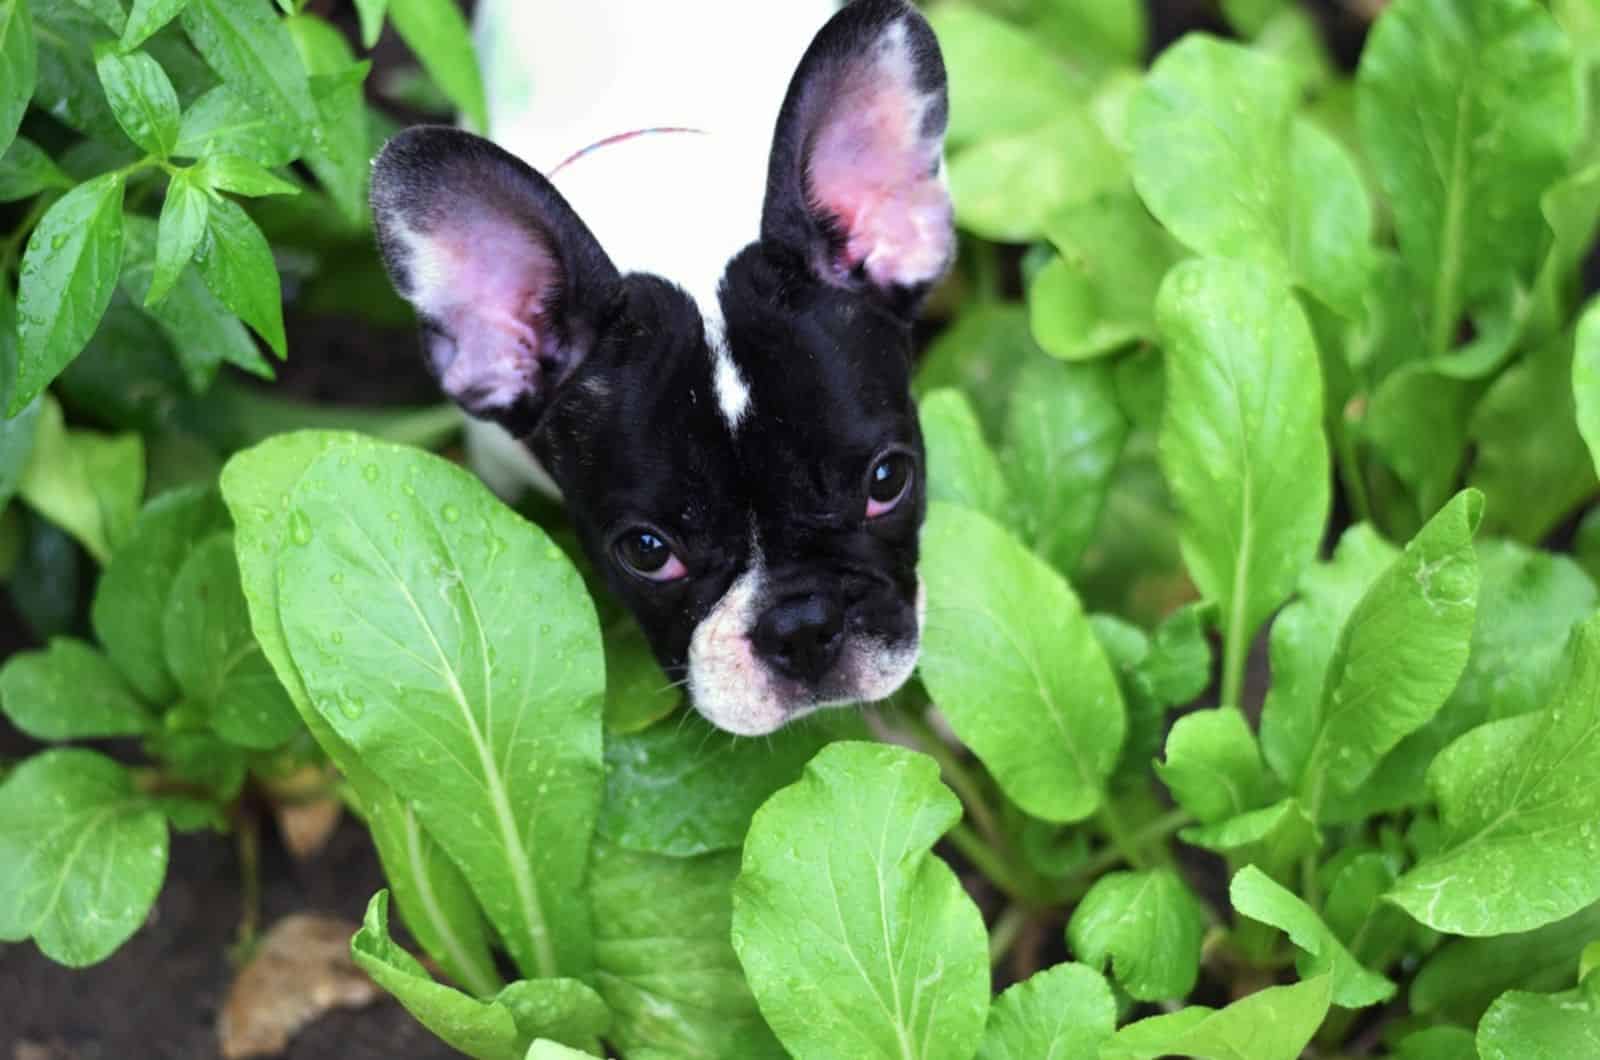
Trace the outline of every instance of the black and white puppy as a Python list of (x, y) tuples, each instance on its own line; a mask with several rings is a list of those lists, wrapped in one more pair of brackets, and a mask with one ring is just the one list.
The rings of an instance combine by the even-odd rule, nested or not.
[[(928, 23), (902, 0), (857, 0), (835, 13), (827, 0), (660, 2), (656, 0), (483, 0), (477, 16), (496, 144), (453, 128), (418, 127), (394, 137), (374, 164), (372, 198), (383, 255), (397, 288), (419, 311), (427, 360), (446, 391), (474, 418), (500, 426), (535, 458), (565, 499), (586, 552), (639, 621), (666, 672), (686, 680), (693, 705), (716, 726), (738, 734), (764, 734), (815, 708), (885, 698), (913, 672), (925, 606), (916, 567), (924, 508), (924, 450), (909, 389), (911, 317), (954, 253), (942, 154), (947, 108), (943, 62)], [(509, 483), (486, 465), (485, 475), (504, 492)]]

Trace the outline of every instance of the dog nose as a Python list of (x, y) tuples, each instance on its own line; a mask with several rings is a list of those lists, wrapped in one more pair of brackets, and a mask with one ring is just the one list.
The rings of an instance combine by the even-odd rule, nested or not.
[(755, 649), (773, 668), (786, 677), (806, 682), (818, 681), (837, 660), (843, 639), (843, 613), (837, 602), (820, 595), (812, 594), (783, 600), (768, 609), (758, 622), (752, 638)]

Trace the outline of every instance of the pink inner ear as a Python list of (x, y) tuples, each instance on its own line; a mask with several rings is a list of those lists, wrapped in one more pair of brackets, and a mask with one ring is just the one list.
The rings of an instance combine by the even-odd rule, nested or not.
[(460, 213), (443, 222), (430, 234), (412, 233), (410, 245), (415, 305), (442, 326), (452, 340), (432, 352), (445, 391), (475, 409), (505, 409), (541, 382), (539, 355), (551, 353), (554, 343), (544, 311), (559, 281), (558, 263), (543, 243), (523, 226), (492, 211), (463, 205)]
[(935, 101), (916, 90), (914, 69), (901, 25), (892, 27), (868, 62), (849, 72), (834, 96), (811, 143), (807, 167), (808, 191), (815, 205), (835, 219), (846, 237), (842, 250), (832, 265), (842, 277), (862, 266), (874, 283), (883, 286), (915, 286), (937, 279), (948, 262), (953, 242), (950, 200), (942, 178), (940, 139), (922, 135), (923, 117)]

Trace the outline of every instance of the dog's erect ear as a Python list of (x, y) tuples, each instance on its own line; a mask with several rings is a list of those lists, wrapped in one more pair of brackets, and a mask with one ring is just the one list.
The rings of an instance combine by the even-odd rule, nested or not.
[(800, 63), (780, 113), (770, 163), (762, 226), (763, 239), (801, 255), (810, 269), (827, 284), (878, 291), (897, 307), (910, 307), (947, 268), (954, 250), (952, 211), (943, 171), (943, 143), (948, 111), (944, 66), (934, 34), (920, 13), (902, 0), (857, 0), (836, 14), (821, 30)]
[(619, 288), (619, 274), (587, 228), (548, 181), (515, 157), (480, 137), (446, 127), (415, 127), (392, 138), (374, 163), (371, 197), (382, 256), (398, 292), (415, 306), (422, 324), (426, 355), (444, 390), (472, 415), (496, 421), (520, 436), (531, 431), (555, 391), (591, 347)]

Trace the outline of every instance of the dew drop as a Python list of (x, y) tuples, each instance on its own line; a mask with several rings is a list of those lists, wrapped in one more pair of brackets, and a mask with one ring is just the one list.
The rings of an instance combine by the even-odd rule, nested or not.
[(344, 640), (344, 636), (342, 632), (337, 630), (332, 632), (330, 640), (336, 645), (342, 644)]
[(310, 543), (312, 536), (312, 529), (308, 518), (302, 510), (296, 509), (291, 515), (289, 521), (290, 534), (293, 541), (298, 545), (304, 546)]
[(375, 483), (379, 477), (379, 467), (374, 463), (368, 463), (363, 470), (363, 477), (370, 483)]
[(339, 706), (342, 714), (348, 719), (354, 721), (360, 719), (364, 713), (364, 706), (358, 698), (346, 694), (341, 698)]
[(342, 573), (335, 572), (330, 577), (330, 583), (337, 586), (342, 584), (344, 580), (344, 577)]
[(441, 515), (445, 522), (453, 524), (458, 522), (460, 518), (460, 512), (458, 508), (452, 504), (446, 504), (441, 510)]

